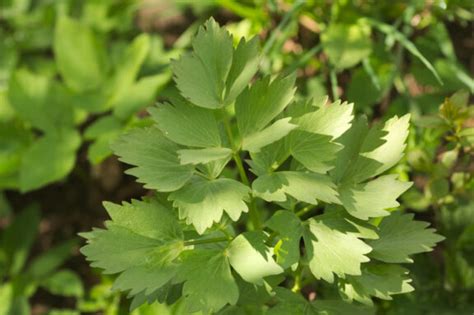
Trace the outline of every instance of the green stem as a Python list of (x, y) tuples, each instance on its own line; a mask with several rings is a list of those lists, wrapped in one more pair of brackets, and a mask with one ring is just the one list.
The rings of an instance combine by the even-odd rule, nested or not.
[(317, 206), (314, 205), (309, 205), (305, 207), (295, 213), (296, 216), (300, 217), (304, 215), (312, 210)]
[(292, 286), (291, 291), (296, 293), (300, 291), (301, 289), (301, 279), (302, 281), (301, 272), (301, 268), (297, 268), (297, 270), (295, 272), (295, 281), (293, 287)]
[[(244, 168), (242, 160), (239, 153), (239, 148), (235, 145), (234, 138), (230, 122), (227, 116), (227, 113), (223, 109), (224, 123), (225, 129), (231, 146), (233, 151), (233, 159), (235, 162), (241, 179), (243, 183), (249, 187), (251, 187), (248, 177)], [(261, 229), (261, 223), (259, 215), (256, 208), (255, 201), (252, 197), (249, 206), (249, 215), (254, 229)]]
[(200, 239), (188, 240), (184, 242), (184, 245), (187, 246), (196, 245), (213, 243), (229, 241), (230, 240), (226, 237), (215, 237), (217, 238)]
[(331, 87), (332, 91), (333, 101), (336, 101), (338, 98), (338, 93), (337, 91), (338, 85), (336, 72), (334, 68), (331, 68), (330, 71), (330, 77)]

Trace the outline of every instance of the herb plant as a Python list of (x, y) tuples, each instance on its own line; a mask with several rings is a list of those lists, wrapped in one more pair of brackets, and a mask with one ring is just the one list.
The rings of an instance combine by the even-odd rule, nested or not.
[(397, 198), (412, 185), (397, 179), (397, 175), (384, 173), (396, 164), (403, 155), (409, 124), (409, 116), (395, 117), (369, 128), (365, 117), (354, 117), (352, 104), (336, 101), (328, 105), (325, 100), (295, 99), (295, 74), (253, 79), (258, 70), (260, 57), (258, 39), (242, 40), (234, 47), (231, 35), (211, 19), (200, 28), (192, 43), (193, 51), (171, 62), (178, 93), (149, 110), (155, 125), (130, 131), (111, 146), (123, 162), (133, 165), (127, 172), (157, 194), (150, 197), (120, 204), (103, 203), (112, 220), (106, 222), (106, 228), (83, 233), (88, 243), (81, 250), (94, 267), (102, 268), (106, 274), (117, 274), (113, 289), (129, 293), (132, 308), (158, 300), (170, 304), (183, 300), (189, 312), (231, 314), (246, 312), (277, 314), (366, 314), (371, 312), (374, 298), (391, 299), (392, 295), (413, 291), (408, 271), (401, 264), (413, 262), (411, 255), (431, 250), (442, 238), (424, 222), (414, 221), (413, 215), (396, 212)]

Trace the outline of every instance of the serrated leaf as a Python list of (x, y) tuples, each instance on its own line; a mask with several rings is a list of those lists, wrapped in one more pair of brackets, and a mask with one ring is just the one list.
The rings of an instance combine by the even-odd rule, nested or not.
[(316, 217), (309, 220), (308, 228), (304, 234), (304, 239), (310, 268), (314, 276), (318, 279), (323, 279), (331, 283), (334, 281), (334, 274), (344, 279), (346, 275), (361, 275), (361, 264), (370, 260), (366, 255), (371, 251), (371, 247), (359, 239), (353, 233), (348, 233), (325, 223), (324, 219), (319, 219)]
[(80, 92), (96, 88), (102, 83), (105, 78), (105, 64), (102, 47), (91, 28), (79, 21), (73, 19), (65, 15), (61, 15), (56, 23), (54, 35), (54, 52), (59, 72), (69, 87), (74, 90)]
[(279, 210), (266, 222), (266, 226), (278, 233), (279, 240), (274, 249), (278, 264), (285, 268), (287, 268), (298, 262), (300, 257), (300, 242), (303, 232), (303, 228), (302, 223), (298, 217), (292, 212), (283, 210)]
[(258, 38), (254, 37), (250, 41), (246, 41), (243, 37), (240, 41), (238, 45), (234, 50), (232, 64), (226, 83), (226, 98), (225, 103), (228, 104), (234, 101), (235, 99), (247, 85), (258, 69), (259, 59), (259, 51), (258, 53), (259, 43)]
[(211, 180), (195, 177), (192, 181), (179, 190), (172, 193), (169, 197), (175, 207), (179, 208), (180, 218), (185, 219), (187, 224), (193, 224), (197, 232), (201, 234), (215, 222), (219, 222), (222, 217), (224, 210), (232, 220), (237, 221), (242, 213), (249, 211), (245, 202), (249, 200), (250, 189), (246, 186), (232, 179), (222, 178)]
[(272, 124), (266, 128), (260, 131), (246, 137), (242, 141), (242, 149), (251, 152), (258, 152), (261, 148), (279, 140), (289, 134), (293, 130), (298, 126), (290, 123), (291, 118), (283, 118), (276, 121)]
[(280, 274), (284, 271), (274, 260), (272, 257), (272, 250), (264, 244), (265, 234), (259, 231), (252, 232), (246, 232), (239, 235), (232, 241), (227, 249), (230, 263), (236, 272), (247, 282), (258, 284), (263, 284), (263, 278), (268, 276)]
[(303, 130), (309, 132), (317, 134), (330, 136), (334, 139), (338, 138), (351, 127), (351, 123), (354, 117), (353, 114), (353, 104), (351, 103), (337, 101), (328, 105), (322, 105), (315, 110), (292, 120), (295, 123), (299, 126), (299, 130)]
[(218, 108), (224, 106), (224, 92), (226, 80), (232, 65), (233, 47), (232, 38), (228, 32), (223, 28), (219, 28), (219, 25), (211, 18), (199, 29), (198, 33), (193, 41), (193, 53), (181, 56), (180, 59), (172, 62), (174, 77), (177, 86), (183, 96), (194, 104), (201, 107), (208, 108)]
[(20, 189), (24, 192), (33, 190), (50, 183), (61, 179), (69, 173), (75, 165), (76, 155), (76, 151), (79, 147), (81, 142), (80, 136), (76, 130), (72, 129), (61, 130), (56, 133), (46, 134), (30, 146), (24, 155), (21, 163), (19, 185), (20, 183)]
[(229, 264), (229, 258), (220, 250), (194, 250), (184, 252), (182, 256), (183, 260), (179, 270), (179, 278), (184, 280), (183, 290), (183, 294), (187, 308), (190, 313), (198, 311), (202, 311), (207, 314), (217, 312), (223, 307), (228, 304), (235, 305), (239, 296), (239, 292), (237, 284), (232, 276)]
[(335, 186), (328, 176), (314, 173), (297, 172), (293, 171), (284, 171), (260, 176), (252, 183), (252, 188), (257, 196), (267, 201), (284, 201), (287, 199), (286, 194), (291, 196), (300, 201), (312, 204), (317, 204), (317, 200), (329, 203), (339, 203), (338, 194), (335, 189)]
[(218, 125), (212, 110), (207, 109), (195, 106), (185, 100), (177, 99), (173, 99), (171, 104), (162, 104), (149, 110), (158, 127), (168, 139), (182, 145), (200, 147), (220, 147), (221, 141)]
[(192, 165), (181, 165), (176, 152), (182, 147), (180, 147), (164, 137), (160, 130), (154, 128), (149, 128), (145, 129), (135, 129), (122, 136), (111, 146), (113, 151), (118, 155), (120, 160), (126, 163), (137, 166), (126, 171), (127, 173), (137, 177), (137, 181), (144, 184), (146, 188), (155, 189), (159, 191), (167, 192), (176, 190), (180, 188), (192, 177), (194, 169)]
[(144, 291), (146, 295), (150, 294), (168, 282), (176, 274), (177, 268), (174, 261), (179, 255), (184, 247), (183, 236), (180, 226), (172, 211), (155, 201), (150, 202), (134, 201), (130, 204), (116, 205), (109, 203), (104, 204), (112, 219), (106, 223), (107, 230), (99, 229), (82, 234), (88, 241), (87, 245), (80, 249), (90, 262), (92, 266), (104, 269), (104, 273), (120, 273), (114, 284), (115, 289), (126, 291), (130, 290), (130, 294), (134, 295)]
[(334, 168), (334, 165), (337, 154), (343, 147), (339, 144), (331, 141), (331, 136), (326, 135), (322, 135), (300, 130), (295, 130), (290, 135), (290, 147), (291, 155), (308, 169), (313, 172), (324, 174), (328, 171)]
[(363, 220), (366, 220), (371, 217), (381, 217), (389, 215), (388, 209), (398, 207), (399, 204), (396, 200), (401, 194), (410, 188), (412, 184), (408, 182), (402, 182), (397, 180), (398, 175), (385, 175), (363, 184), (349, 185), (342, 185), (339, 190), (340, 198), (341, 201), (346, 210), (353, 216)]
[(373, 305), (372, 297), (374, 297), (386, 300), (392, 300), (392, 295), (412, 292), (414, 289), (410, 284), (412, 280), (408, 276), (408, 270), (397, 265), (385, 264), (377, 264), (375, 265), (368, 265), (362, 269), (362, 274), (359, 276), (348, 276), (340, 285), (343, 295), (351, 301), (354, 300), (367, 305)]
[(369, 256), (381, 261), (391, 263), (410, 263), (414, 261), (408, 256), (413, 254), (431, 251), (436, 244), (445, 238), (435, 233), (434, 229), (428, 227), (429, 223), (421, 221), (417, 221), (413, 220), (414, 214), (402, 214), (398, 212), (394, 212), (388, 217), (383, 219), (379, 227), (379, 239), (368, 241), (368, 243), (373, 249)]
[(235, 104), (235, 111), (240, 134), (243, 139), (260, 131), (268, 125), (277, 115), (283, 111), (293, 97), (295, 90), (294, 86), (295, 78), (295, 74), (285, 76), (280, 76), (271, 81), (269, 76), (257, 81), (250, 87), (245, 89), (238, 97)]
[(216, 147), (218, 148), (210, 148), (189, 150), (185, 149), (177, 151), (179, 156), (180, 164), (203, 164), (218, 160), (228, 159), (232, 154), (232, 150), (228, 148)]

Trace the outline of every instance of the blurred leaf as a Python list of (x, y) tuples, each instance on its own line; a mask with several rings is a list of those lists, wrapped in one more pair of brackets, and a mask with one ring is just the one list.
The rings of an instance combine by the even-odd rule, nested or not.
[(50, 292), (56, 295), (71, 297), (82, 297), (84, 291), (83, 286), (81, 280), (77, 274), (69, 270), (60, 270), (47, 278), (40, 285)]

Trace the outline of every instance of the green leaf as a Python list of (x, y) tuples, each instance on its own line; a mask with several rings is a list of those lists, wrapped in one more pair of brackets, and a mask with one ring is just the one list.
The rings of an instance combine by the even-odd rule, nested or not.
[(254, 231), (252, 232), (246, 232), (239, 235), (232, 241), (227, 250), (230, 263), (236, 272), (247, 282), (258, 284), (263, 284), (263, 278), (273, 275), (277, 275), (283, 273), (283, 269), (276, 263), (272, 257), (272, 250), (264, 244), (265, 234), (260, 231)]
[(80, 136), (77, 131), (65, 129), (53, 134), (46, 134), (35, 142), (25, 153), (22, 160), (21, 165), (19, 182), (21, 191), (25, 192), (40, 188), (40, 187), (61, 179), (67, 175), (74, 168), (76, 157), (76, 151), (79, 147), (81, 142)]
[(118, 66), (110, 79), (106, 88), (111, 91), (112, 97), (111, 102), (114, 102), (122, 97), (126, 97), (127, 91), (133, 84), (139, 72), (140, 68), (148, 53), (150, 48), (150, 39), (148, 34), (141, 34), (134, 39), (131, 43), (124, 51), (118, 62)]
[(317, 134), (305, 131), (295, 130), (290, 135), (290, 148), (291, 154), (295, 159), (306, 167), (310, 171), (323, 174), (334, 168), (334, 166), (337, 154), (343, 147), (339, 144), (331, 141), (331, 136)]
[(177, 270), (177, 266), (174, 262), (184, 248), (183, 235), (179, 224), (172, 211), (155, 201), (147, 202), (134, 200), (130, 203), (124, 203), (120, 206), (109, 203), (104, 204), (112, 220), (106, 223), (107, 230), (98, 229), (82, 235), (89, 243), (80, 250), (91, 262), (92, 266), (101, 268), (108, 274), (120, 273), (114, 284), (115, 289), (123, 291), (130, 290), (130, 294), (134, 295), (144, 291), (146, 295), (150, 294), (164, 285), (173, 278)]
[(258, 152), (261, 148), (266, 146), (274, 142), (279, 140), (287, 135), (298, 126), (290, 123), (291, 118), (282, 118), (261, 131), (255, 133), (243, 139), (242, 144), (242, 149), (251, 152)]
[(346, 210), (353, 216), (363, 220), (366, 220), (371, 217), (381, 217), (389, 215), (388, 209), (398, 207), (399, 204), (396, 200), (399, 196), (411, 187), (412, 183), (397, 181), (397, 175), (385, 175), (363, 184), (349, 185), (342, 185), (339, 190), (340, 198), (341, 201)]
[(151, 76), (143, 77), (128, 88), (126, 93), (120, 98), (116, 100), (113, 110), (113, 114), (118, 118), (122, 120), (126, 120), (147, 106), (153, 103), (158, 92), (169, 82), (171, 75), (167, 72)]
[(30, 253), (30, 250), (37, 234), (40, 221), (40, 214), (38, 208), (34, 206), (30, 206), (15, 217), (14, 221), (2, 232), (1, 247), (2, 251), (5, 255), (7, 260), (6, 264), (9, 275), (14, 276), (21, 272)]
[(304, 234), (305, 244), (310, 268), (314, 276), (318, 279), (323, 279), (331, 283), (334, 281), (334, 274), (341, 278), (345, 278), (346, 275), (361, 275), (361, 264), (370, 260), (366, 255), (371, 251), (371, 247), (362, 241), (353, 234), (340, 229), (332, 224), (326, 224), (325, 219), (316, 217), (309, 220), (308, 228)]
[(61, 15), (58, 19), (55, 27), (54, 38), (54, 53), (58, 68), (61, 75), (69, 87), (77, 92), (81, 92), (97, 88), (105, 80), (105, 61), (103, 48), (92, 30), (84, 24), (65, 15)]
[(329, 105), (322, 105), (315, 110), (292, 120), (295, 123), (299, 126), (299, 130), (302, 130), (316, 134), (330, 136), (334, 139), (338, 138), (351, 127), (351, 123), (354, 117), (353, 112), (353, 104), (351, 103), (337, 101)]
[(329, 203), (339, 203), (338, 194), (333, 183), (329, 177), (321, 174), (290, 171), (284, 171), (260, 176), (252, 183), (252, 188), (257, 196), (267, 201), (284, 201), (287, 199), (286, 194), (291, 196), (300, 201), (312, 204), (317, 204), (317, 200)]
[(193, 53), (181, 56), (179, 60), (172, 62), (174, 77), (177, 86), (183, 96), (194, 104), (201, 107), (208, 108), (218, 108), (224, 106), (224, 92), (226, 80), (232, 65), (233, 47), (232, 38), (228, 32), (223, 28), (219, 28), (219, 25), (211, 18), (201, 27), (193, 41)]
[(288, 136), (282, 139), (262, 148), (257, 152), (250, 152), (251, 160), (246, 160), (247, 164), (249, 164), (251, 168), (250, 169), (253, 173), (260, 176), (275, 171), (290, 155)]
[(284, 210), (279, 210), (266, 222), (266, 226), (278, 233), (279, 240), (274, 249), (275, 254), (277, 258), (277, 263), (284, 268), (287, 268), (298, 262), (300, 257), (300, 240), (303, 234), (303, 228), (302, 223), (298, 217), (292, 212)]
[(327, 54), (332, 65), (341, 70), (355, 66), (365, 58), (370, 55), (372, 49), (371, 37), (370, 39), (371, 29), (366, 23), (359, 22), (355, 24), (346, 24), (330, 23), (328, 28), (322, 33), (321, 38), (324, 52)]
[(179, 278), (184, 280), (183, 293), (188, 311), (191, 313), (202, 310), (205, 314), (217, 312), (223, 307), (228, 304), (235, 305), (239, 296), (239, 292), (237, 284), (232, 276), (229, 264), (229, 259), (223, 251), (219, 250), (192, 250), (183, 252), (182, 256), (183, 262), (179, 270)]
[(173, 99), (171, 104), (162, 104), (149, 110), (158, 127), (168, 139), (182, 145), (200, 147), (220, 147), (221, 141), (218, 125), (212, 110), (207, 109), (195, 106), (185, 100), (177, 99)]
[(265, 314), (271, 315), (286, 315), (290, 314), (295, 315), (344, 315), (348, 314), (355, 315), (367, 315), (374, 314), (374, 309), (365, 306), (361, 306), (349, 303), (339, 300), (335, 300), (319, 299), (313, 302), (309, 302), (299, 294), (293, 292), (288, 289), (280, 287), (276, 287), (275, 290), (278, 303)]
[(180, 147), (167, 139), (163, 135), (157, 128), (148, 128), (146, 129), (137, 129), (133, 130), (119, 138), (112, 146), (112, 150), (119, 156), (121, 161), (134, 165), (137, 167), (127, 170), (127, 173), (137, 177), (137, 181), (145, 184), (146, 188), (154, 189), (165, 192), (172, 191), (179, 189), (190, 179), (193, 174), (193, 165), (181, 165), (176, 152)]
[(245, 202), (249, 200), (250, 189), (246, 186), (232, 179), (222, 178), (211, 180), (195, 177), (192, 181), (179, 190), (170, 194), (169, 199), (173, 201), (173, 205), (179, 209), (180, 218), (185, 219), (187, 224), (193, 224), (197, 232), (201, 234), (215, 222), (220, 222), (224, 210), (232, 220), (237, 221), (242, 212), (247, 212), (248, 208)]
[(47, 132), (73, 126), (73, 112), (69, 102), (67, 92), (63, 86), (53, 81), (46, 77), (34, 74), (24, 69), (17, 71), (13, 74), (9, 84), (8, 95), (10, 103), (20, 118), (30, 123), (32, 126)]
[(232, 155), (232, 150), (228, 148), (224, 148), (218, 147), (220, 148), (210, 148), (190, 150), (181, 150), (177, 151), (178, 153), (181, 164), (203, 164), (218, 160), (227, 159)]
[(47, 279), (40, 285), (50, 292), (56, 295), (60, 295), (70, 297), (82, 297), (84, 292), (83, 286), (81, 280), (77, 274), (69, 270), (60, 270)]
[(246, 41), (243, 37), (234, 51), (232, 64), (226, 82), (226, 97), (225, 104), (229, 104), (235, 100), (236, 98), (248, 84), (257, 71), (259, 62), (260, 61), (258, 49), (259, 49), (259, 42), (257, 37), (253, 37), (250, 41)]
[(269, 76), (257, 81), (250, 87), (245, 89), (238, 97), (235, 104), (235, 111), (237, 120), (237, 124), (244, 143), (246, 138), (260, 131), (268, 125), (277, 115), (283, 111), (293, 97), (295, 92), (294, 84), (296, 76), (293, 74), (285, 77), (280, 76), (271, 81)]
[(397, 265), (385, 264), (377, 264), (375, 265), (368, 265), (362, 269), (362, 275), (358, 276), (348, 276), (340, 285), (343, 295), (351, 301), (355, 300), (364, 304), (373, 305), (372, 297), (375, 297), (386, 300), (392, 300), (392, 295), (412, 292), (414, 289), (410, 284), (412, 280), (408, 276), (408, 270)]
[(373, 249), (369, 256), (381, 261), (391, 263), (410, 263), (414, 261), (408, 256), (415, 254), (432, 251), (436, 244), (445, 238), (435, 233), (435, 229), (427, 228), (430, 224), (426, 222), (413, 220), (414, 214), (402, 214), (398, 212), (394, 212), (388, 217), (383, 219), (379, 227), (379, 239), (368, 241), (368, 243)]

